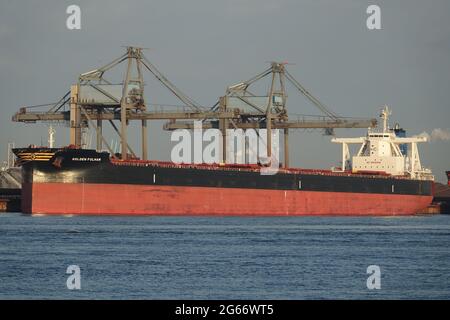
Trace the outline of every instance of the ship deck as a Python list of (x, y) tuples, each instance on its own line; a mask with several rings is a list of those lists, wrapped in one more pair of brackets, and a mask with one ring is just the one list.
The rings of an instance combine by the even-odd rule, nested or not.
[[(111, 158), (111, 164), (119, 166), (133, 166), (173, 168), (184, 168), (204, 170), (226, 170), (243, 172), (260, 172), (262, 168), (270, 168), (254, 164), (208, 164), (204, 163), (198, 164), (188, 164), (184, 163), (178, 164), (171, 162), (155, 160), (123, 160)], [(380, 178), (406, 180), (411, 179), (407, 176), (393, 176), (382, 172), (378, 173), (373, 172), (361, 173), (354, 173), (350, 171), (337, 171), (322, 169), (290, 168), (278, 168), (278, 173), (287, 174), (318, 175), (354, 177), (375, 178), (379, 179)]]

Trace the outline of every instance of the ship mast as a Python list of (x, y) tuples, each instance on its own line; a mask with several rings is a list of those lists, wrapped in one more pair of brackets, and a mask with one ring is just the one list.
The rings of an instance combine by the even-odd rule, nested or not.
[(392, 113), (388, 106), (386, 105), (385, 105), (381, 112), (381, 114), (380, 116), (383, 120), (383, 133), (388, 132), (389, 128), (388, 119), (389, 117)]

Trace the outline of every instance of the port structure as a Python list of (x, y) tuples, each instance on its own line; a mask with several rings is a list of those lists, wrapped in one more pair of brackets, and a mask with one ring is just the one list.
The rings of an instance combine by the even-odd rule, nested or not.
[[(96, 132), (96, 148), (99, 152), (105, 146), (114, 158), (125, 159), (137, 156), (128, 143), (127, 128), (129, 121), (141, 121), (141, 148), (143, 161), (148, 159), (147, 140), (148, 120), (169, 120), (163, 125), (164, 130), (187, 129), (194, 129), (194, 120), (201, 120), (203, 128), (217, 128), (221, 130), (223, 138), (223, 158), (226, 154), (227, 138), (226, 130), (234, 128), (248, 129), (267, 128), (267, 156), (271, 157), (271, 129), (281, 129), (284, 133), (284, 166), (289, 167), (289, 145), (288, 138), (290, 129), (321, 128), (331, 131), (335, 128), (365, 128), (376, 127), (377, 119), (357, 119), (338, 116), (316, 98), (295, 79), (286, 69), (286, 63), (271, 62), (270, 67), (248, 80), (228, 87), (225, 94), (211, 107), (201, 106), (177, 87), (146, 58), (141, 47), (127, 47), (124, 54), (104, 66), (79, 75), (78, 81), (57, 103), (45, 105), (22, 107), (11, 119), (16, 122), (34, 123), (38, 121), (47, 122), (68, 122), (70, 127), (70, 144), (82, 148), (82, 128), (94, 128)], [(144, 96), (144, 71), (148, 71), (184, 104), (181, 110), (150, 110)], [(320, 116), (301, 116), (294, 120), (290, 120), (287, 110), (286, 82), (289, 82), (315, 106), (324, 115)], [(102, 134), (104, 121), (108, 121), (121, 140), (121, 155), (116, 155)], [(126, 71), (121, 84), (114, 84), (104, 75), (121, 63), (127, 63)], [(271, 79), (269, 92), (259, 95), (251, 91), (253, 84), (266, 77)], [(36, 107), (51, 107), (47, 110), (34, 111)], [(114, 121), (120, 121), (119, 128)]]
[[(220, 97), (218, 102), (211, 108), (220, 114), (238, 110), (238, 117), (232, 118), (224, 117), (220, 119), (204, 119), (202, 128), (219, 128), (222, 133), (223, 141), (223, 154), (226, 155), (227, 138), (226, 129), (267, 129), (267, 157), (271, 159), (271, 129), (278, 129), (283, 130), (284, 142), (284, 166), (289, 168), (289, 129), (325, 129), (326, 133), (331, 134), (334, 128), (372, 128), (377, 126), (377, 119), (361, 119), (338, 116), (314, 96), (288, 72), (286, 68), (287, 62), (271, 62), (269, 68), (247, 80), (228, 87), (224, 96)], [(287, 110), (287, 93), (286, 86), (288, 82), (313, 104), (323, 115), (319, 116), (297, 115), (295, 120), (291, 120)], [(190, 121), (179, 121), (171, 120), (164, 125), (164, 130), (187, 129), (194, 129), (194, 124)], [(269, 89), (268, 93), (258, 94), (252, 89), (266, 77), (270, 78)]]

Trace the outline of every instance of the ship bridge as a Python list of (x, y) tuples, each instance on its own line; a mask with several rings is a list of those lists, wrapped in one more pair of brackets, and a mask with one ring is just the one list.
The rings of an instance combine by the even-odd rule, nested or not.
[[(340, 169), (334, 171), (351, 171), (354, 173), (369, 173), (387, 174), (395, 176), (409, 176), (414, 179), (429, 180), (434, 180), (434, 177), (429, 169), (422, 167), (418, 150), (417, 143), (427, 142), (427, 137), (398, 137), (393, 129), (389, 129), (388, 118), (391, 112), (386, 105), (382, 110), (380, 116), (383, 121), (383, 126), (382, 131), (376, 131), (369, 129), (366, 137), (352, 138), (335, 138), (331, 141), (342, 145), (342, 165)], [(348, 144), (361, 144), (358, 153), (352, 157), (349, 150)], [(409, 145), (409, 148), (401, 148), (405, 145)], [(402, 149), (407, 150), (405, 153)]]

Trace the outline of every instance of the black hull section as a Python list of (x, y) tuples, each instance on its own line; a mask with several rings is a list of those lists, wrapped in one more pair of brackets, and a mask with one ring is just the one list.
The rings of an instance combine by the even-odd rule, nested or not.
[[(177, 165), (166, 163), (135, 161), (122, 162), (118, 161), (110, 162), (108, 153), (98, 153), (93, 150), (63, 149), (46, 149), (50, 154), (48, 160), (36, 161), (23, 161), (23, 182), (28, 183), (63, 183), (137, 185), (182, 186), (221, 188), (315, 191), (331, 192), (408, 195), (424, 195), (429, 196), (433, 194), (433, 181), (415, 180), (385, 176), (346, 174), (335, 173), (327, 171), (291, 170), (287, 172), (282, 170), (274, 175), (262, 175), (256, 167), (244, 166), (213, 166)], [(15, 149), (16, 154), (23, 153), (30, 149)]]

